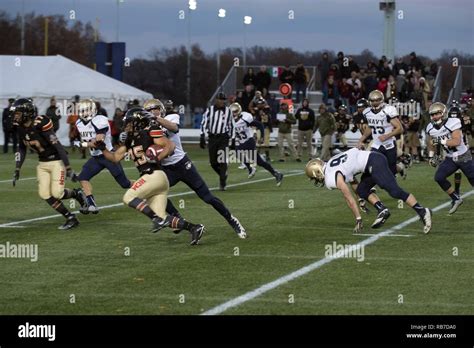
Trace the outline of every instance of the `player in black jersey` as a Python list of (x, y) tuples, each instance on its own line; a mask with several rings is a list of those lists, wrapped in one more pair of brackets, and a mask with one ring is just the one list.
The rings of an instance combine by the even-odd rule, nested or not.
[(25, 159), (27, 146), (28, 147), (38, 153), (39, 161), (37, 168), (37, 176), (38, 180), (39, 196), (43, 199), (54, 209), (65, 217), (67, 221), (62, 225), (58, 227), (62, 230), (67, 230), (79, 225), (79, 221), (76, 219), (75, 215), (68, 210), (60, 200), (74, 198), (83, 206), (85, 203), (85, 197), (83, 193), (80, 189), (69, 189), (65, 188), (65, 177), (77, 182), (77, 177), (71, 168), (67, 154), (53, 130), (53, 123), (47, 116), (36, 116), (36, 108), (31, 99), (21, 98), (15, 101), (10, 110), (12, 117), (13, 124), (18, 126), (18, 133), (20, 142), (19, 149), (15, 156), (16, 163), (16, 167), (13, 178), (13, 187), (20, 178), (20, 170)]
[[(157, 232), (165, 227), (188, 230), (191, 234), (191, 245), (197, 245), (204, 231), (204, 224), (193, 224), (179, 217), (166, 215), (166, 211), (169, 183), (166, 174), (161, 170), (160, 161), (174, 152), (175, 144), (165, 136), (163, 129), (154, 121), (154, 116), (143, 108), (135, 107), (128, 110), (124, 119), (124, 130), (127, 134), (126, 142), (113, 153), (106, 150), (105, 143), (101, 142), (96, 143), (97, 147), (102, 151), (106, 159), (115, 162), (122, 160), (128, 151), (140, 174), (140, 178), (127, 191), (123, 197), (123, 202), (129, 206), (141, 212), (153, 221), (152, 232)], [(154, 150), (157, 155), (154, 159), (151, 155)]]

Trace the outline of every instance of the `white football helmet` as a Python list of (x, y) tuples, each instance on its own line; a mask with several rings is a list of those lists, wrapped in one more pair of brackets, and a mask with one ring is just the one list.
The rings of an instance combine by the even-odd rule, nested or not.
[(97, 112), (96, 106), (95, 102), (91, 99), (83, 99), (78, 102), (75, 106), (77, 114), (81, 120), (85, 123), (87, 123), (92, 120), (92, 118), (96, 116)]

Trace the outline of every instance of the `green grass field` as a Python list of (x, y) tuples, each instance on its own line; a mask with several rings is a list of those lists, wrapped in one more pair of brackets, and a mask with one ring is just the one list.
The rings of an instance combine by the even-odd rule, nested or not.
[[(184, 232), (177, 236), (167, 229), (155, 234), (149, 232), (150, 220), (124, 205), (104, 209), (97, 215), (77, 215), (81, 223), (78, 228), (64, 232), (56, 229), (64, 220), (60, 217), (21, 223), (6, 227), (1, 224), (53, 215), (53, 210), (38, 197), (35, 177), (36, 155), (28, 155), (22, 171), (22, 179), (14, 189), (10, 181), (14, 166), (13, 155), (0, 155), (0, 244), (38, 244), (39, 260), (33, 263), (28, 259), (0, 258), (0, 314), (199, 314), (324, 258), (327, 244), (355, 244), (368, 239), (371, 235), (352, 235), (354, 220), (340, 192), (314, 188), (302, 173), (304, 164), (291, 161), (284, 163), (273, 162), (274, 167), (288, 175), (279, 189), (268, 173), (260, 168), (254, 179), (248, 181), (246, 171), (238, 169), (236, 164), (231, 165), (227, 192), (214, 192), (244, 224), (251, 238), (244, 240), (239, 239), (221, 216), (193, 194), (179, 195), (190, 190), (181, 183), (169, 190), (175, 205), (185, 204), (180, 210), (189, 221), (206, 224), (207, 232), (197, 247), (188, 246), (189, 235)], [(365, 247), (364, 260), (360, 262), (355, 258), (336, 259), (310, 272), (227, 310), (222, 314), (474, 314), (474, 238), (473, 221), (474, 197), (470, 195), (455, 216), (448, 216), (446, 207), (435, 213), (432, 232), (428, 235), (423, 235), (421, 222), (417, 221)], [(425, 164), (418, 164), (411, 167), (407, 181), (400, 181), (402, 187), (413, 193), (423, 205), (433, 208), (449, 200), (433, 180), (434, 169)], [(393, 213), (381, 230), (369, 229), (376, 213), (364, 215), (365, 234), (376, 234), (416, 216), (409, 207), (398, 208), (398, 202), (379, 190), (380, 196)], [(105, 171), (93, 180), (97, 203), (102, 206), (120, 203), (124, 192)], [(218, 186), (218, 178), (208, 164), (207, 152), (188, 145), (186, 149), (210, 187)], [(136, 180), (138, 174), (130, 162), (123, 162), (129, 177)], [(83, 162), (76, 154), (71, 155), (73, 167), (78, 173)], [(464, 178), (462, 189), (464, 193), (472, 189)], [(71, 295), (75, 296), (75, 303), (70, 303)]]

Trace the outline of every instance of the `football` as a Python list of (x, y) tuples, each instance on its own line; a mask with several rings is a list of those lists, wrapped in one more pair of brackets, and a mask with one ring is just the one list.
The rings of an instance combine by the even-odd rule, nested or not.
[(153, 161), (156, 162), (159, 155), (164, 149), (162, 146), (154, 144), (154, 145), (149, 146), (146, 151), (146, 157), (147, 157), (149, 161)]

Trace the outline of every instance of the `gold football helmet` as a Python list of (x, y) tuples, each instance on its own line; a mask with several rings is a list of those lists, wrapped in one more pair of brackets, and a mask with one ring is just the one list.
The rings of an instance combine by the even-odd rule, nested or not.
[(308, 177), (312, 180), (314, 180), (314, 181), (315, 186), (320, 187), (324, 186), (324, 168), (325, 162), (318, 158), (315, 159), (311, 160), (307, 163), (307, 164), (305, 168), (305, 172)]
[(372, 90), (374, 91), (370, 92), (368, 97), (370, 106), (375, 110), (377, 110), (381, 108), (383, 104), (384, 100), (384, 96), (382, 92), (378, 90)]
[(92, 120), (93, 117), (97, 115), (97, 110), (95, 102), (91, 99), (83, 99), (78, 102), (75, 106), (77, 114), (82, 121), (86, 123)]
[(431, 123), (437, 128), (439, 128), (448, 118), (447, 108), (446, 107), (443, 103), (439, 102), (436, 102), (431, 104), (429, 108), (429, 112), (431, 120)]
[(234, 118), (237, 119), (240, 115), (242, 111), (242, 108), (240, 104), (236, 102), (234, 103), (232, 103), (229, 107), (232, 113)]
[(155, 99), (150, 99), (145, 102), (143, 106), (143, 108), (147, 111), (152, 112), (152, 110), (159, 110), (161, 115), (159, 116), (164, 117), (166, 114), (166, 109), (163, 103), (158, 99), (153, 98)]

